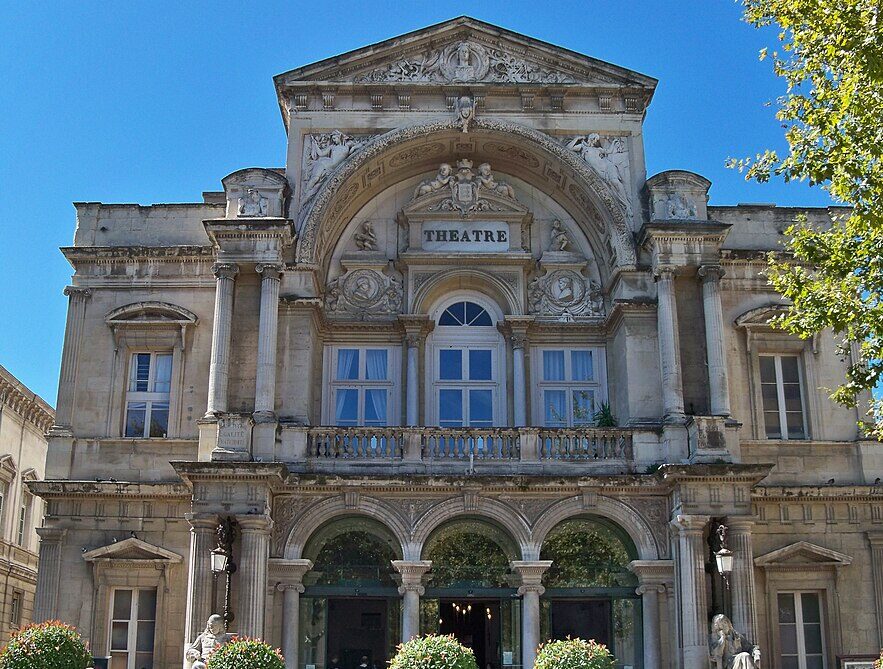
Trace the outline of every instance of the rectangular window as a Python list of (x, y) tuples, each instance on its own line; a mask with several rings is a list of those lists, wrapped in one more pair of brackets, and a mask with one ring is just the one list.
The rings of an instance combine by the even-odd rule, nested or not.
[(394, 386), (390, 350), (385, 348), (338, 348), (333, 350), (331, 389), (332, 422), (337, 426), (387, 426), (390, 421), (390, 404)]
[(153, 669), (153, 654), (155, 633), (157, 593), (156, 589), (115, 589), (112, 594), (109, 642), (112, 669)]
[(778, 593), (778, 618), (781, 664), (782, 669), (825, 669), (824, 633), (822, 623), (820, 594), (813, 592)]
[(10, 622), (13, 627), (18, 628), (21, 624), (23, 592), (16, 590), (14, 590), (12, 595), (10, 609), (11, 613), (10, 618)]
[(790, 355), (761, 355), (759, 359), (764, 421), (766, 436), (770, 439), (806, 439), (807, 435), (802, 388), (802, 375), (798, 356)]
[(589, 425), (594, 422), (594, 416), (602, 400), (602, 380), (597, 368), (598, 364), (597, 357), (601, 352), (596, 349), (541, 349), (539, 359), (538, 399), (541, 403), (540, 419), (546, 427), (569, 427)]
[(27, 491), (23, 489), (22, 496), (22, 503), (19, 510), (19, 514), (17, 532), (17, 544), (23, 548), (27, 548), (31, 511), (33, 500), (33, 496)]
[(125, 436), (135, 438), (156, 437), (163, 438), (167, 436), (168, 429), (171, 383), (172, 353), (134, 353), (131, 359), (126, 401)]

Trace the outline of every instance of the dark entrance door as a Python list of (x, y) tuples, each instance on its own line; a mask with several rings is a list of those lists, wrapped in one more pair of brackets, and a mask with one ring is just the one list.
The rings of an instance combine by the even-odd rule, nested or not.
[(612, 636), (611, 629), (612, 619), (611, 600), (577, 600), (575, 601), (554, 601), (550, 602), (551, 624), (551, 635), (553, 639), (560, 640), (568, 638), (580, 638), (586, 640), (592, 639), (611, 647)]
[(452, 634), (462, 644), (473, 650), (479, 669), (500, 669), (501, 657), (500, 638), (500, 600), (470, 600), (441, 600), (439, 604), (439, 632), (444, 635)]
[(369, 669), (380, 669), (386, 666), (388, 660), (387, 653), (388, 605), (385, 599), (350, 598), (328, 598), (328, 609), (327, 666), (333, 669), (357, 669), (364, 664)]

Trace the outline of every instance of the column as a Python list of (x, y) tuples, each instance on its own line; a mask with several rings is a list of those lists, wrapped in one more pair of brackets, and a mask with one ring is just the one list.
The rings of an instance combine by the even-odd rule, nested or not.
[(237, 615), (235, 626), (236, 633), (240, 636), (264, 639), (264, 621), (267, 585), (270, 537), (273, 523), (269, 516), (259, 515), (236, 516), (241, 534), (241, 547), (238, 583), (239, 587), (238, 606), (240, 610)]
[(518, 590), (518, 594), (522, 596), (522, 664), (525, 669), (533, 668), (536, 658), (537, 648), (540, 642), (540, 597), (546, 589), (542, 586), (542, 577), (546, 570), (552, 565), (552, 561), (514, 561), (509, 564), (513, 571), (519, 574), (522, 584)]
[(409, 427), (418, 425), (419, 419), (419, 347), (421, 336), (415, 333), (408, 333), (406, 337), (407, 355), (406, 388), (406, 423)]
[(91, 294), (90, 290), (81, 287), (69, 286), (64, 289), (64, 295), (68, 296), (69, 300), (57, 399), (57, 406), (55, 418), (55, 427), (70, 430), (73, 419), (80, 346), (85, 319), (86, 303)]
[(736, 630), (754, 643), (758, 642), (756, 622), (757, 618), (753, 554), (751, 535), (753, 522), (750, 518), (727, 518), (726, 523), (729, 531), (727, 536), (729, 549), (733, 552), (733, 571), (730, 577), (730, 590), (732, 609), (732, 621)]
[(403, 596), (402, 619), (402, 643), (406, 642), (420, 634), (420, 598), (425, 592), (422, 582), (423, 575), (430, 570), (432, 562), (424, 560), (414, 561), (394, 560), (391, 564), (401, 576), (401, 585), (398, 592)]
[(208, 389), (208, 405), (206, 415), (210, 416), (227, 411), (227, 394), (232, 323), (235, 280), (239, 267), (234, 263), (219, 263), (213, 265), (213, 271), (216, 277), (216, 292)]
[(644, 669), (660, 669), (662, 665), (662, 622), (660, 600), (665, 601), (661, 596), (665, 591), (666, 584), (671, 583), (673, 579), (673, 562), (666, 560), (636, 560), (629, 564), (630, 570), (634, 572), (638, 578), (639, 586), (636, 591), (642, 597), (643, 645)]
[(526, 334), (513, 332), (511, 336), (511, 341), (513, 349), (513, 426), (518, 427), (523, 427), (527, 425), (527, 417), (525, 359)]
[(675, 269), (667, 267), (659, 267), (656, 272), (658, 311), (658, 341), (662, 382), (664, 416), (681, 419), (684, 415), (684, 408), (680, 356), (678, 348), (677, 315), (674, 288)]
[(275, 588), (283, 593), (282, 626), (282, 652), (285, 659), (286, 669), (297, 669), (299, 654), (299, 606), (300, 594), (304, 592), (302, 581), (305, 574), (313, 567), (313, 563), (306, 559), (297, 559), (293, 560), (272, 560), (273, 574), (281, 580)]
[(708, 648), (707, 609), (705, 579), (705, 561), (706, 545), (704, 539), (704, 530), (710, 518), (706, 515), (678, 515), (672, 524), (677, 533), (678, 556), (677, 565), (679, 576), (679, 607), (681, 619), (682, 645), (682, 656), (681, 669), (708, 669)]
[(727, 371), (724, 343), (724, 331), (720, 289), (720, 280), (724, 273), (721, 267), (716, 265), (705, 265), (699, 269), (698, 274), (702, 283), (702, 288), (708, 376), (709, 381), (711, 413), (718, 416), (730, 416), (730, 404)]
[(61, 579), (61, 550), (67, 530), (62, 528), (49, 528), (43, 527), (36, 530), (40, 537), (39, 556), (39, 566), (35, 601), (34, 622), (39, 623), (58, 618), (57, 605)]
[(872, 578), (875, 596), (878, 643), (877, 645), (883, 647), (883, 531), (869, 531), (867, 534), (871, 548), (871, 558)]
[(211, 570), (211, 552), (217, 545), (217, 528), (220, 520), (216, 514), (199, 514), (189, 513), (184, 515), (190, 526), (190, 552), (188, 564), (188, 583), (186, 609), (185, 641), (189, 643), (203, 631), (208, 617), (214, 613), (212, 598), (214, 576)]
[(255, 418), (269, 420), (274, 419), (276, 376), (276, 365), (279, 297), (281, 266), (277, 264), (257, 264), (256, 271), (262, 276), (258, 338), (255, 402)]

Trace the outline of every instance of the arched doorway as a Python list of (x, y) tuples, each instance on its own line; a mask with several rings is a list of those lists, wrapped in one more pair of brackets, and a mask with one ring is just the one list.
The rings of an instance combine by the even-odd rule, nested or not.
[(637, 558), (637, 550), (626, 532), (612, 521), (596, 516), (586, 515), (565, 520), (553, 528), (546, 537), (541, 550), (541, 560), (552, 560), (552, 565), (542, 578), (546, 591), (541, 601), (541, 640), (572, 638), (594, 639), (608, 646), (616, 657), (619, 667), (640, 667), (642, 663), (641, 601), (636, 592), (637, 578), (628, 568), (629, 562)]
[(515, 581), (510, 570), (510, 561), (520, 559), (520, 551), (508, 533), (493, 523), (482, 519), (463, 518), (447, 522), (434, 531), (424, 546), (423, 559), (432, 560), (432, 568), (426, 578), (426, 594), (421, 600), (421, 633), (452, 634), (474, 651), (480, 669), (500, 669), (521, 666), (521, 611)]
[(380, 669), (386, 665), (400, 639), (400, 598), (391, 561), (402, 558), (400, 544), (391, 531), (378, 521), (369, 518), (353, 516), (335, 519), (320, 527), (304, 546), (303, 556), (313, 561), (313, 569), (305, 575), (300, 614), (300, 666), (318, 669), (357, 669), (364, 664), (369, 669)]

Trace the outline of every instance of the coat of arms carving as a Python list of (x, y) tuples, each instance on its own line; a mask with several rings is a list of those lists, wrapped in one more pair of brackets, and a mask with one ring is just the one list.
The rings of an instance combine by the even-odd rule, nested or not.
[(473, 170), (473, 161), (466, 159), (460, 159), (455, 172), (449, 163), (442, 163), (436, 176), (432, 179), (424, 181), (415, 189), (414, 200), (446, 191), (450, 193), (450, 197), (433, 204), (429, 207), (429, 211), (458, 211), (463, 218), (472, 213), (484, 211), (500, 211), (501, 207), (483, 196), (488, 194), (516, 201), (515, 191), (508, 183), (496, 180), (489, 163), (482, 163), (477, 170)]

